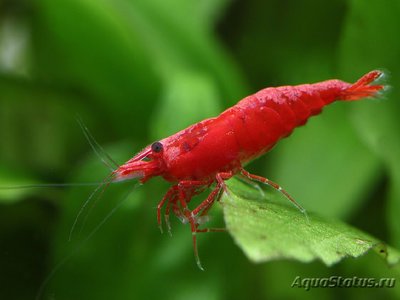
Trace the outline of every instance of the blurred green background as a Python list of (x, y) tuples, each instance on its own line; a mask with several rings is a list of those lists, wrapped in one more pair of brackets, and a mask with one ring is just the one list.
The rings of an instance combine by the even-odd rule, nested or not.
[[(36, 183), (99, 182), (108, 174), (108, 170), (93, 153), (75, 119), (78, 114), (108, 153), (120, 163), (126, 161), (144, 146), (202, 119), (216, 115), (250, 93), (269, 86), (314, 82), (332, 78), (354, 81), (366, 72), (377, 68), (389, 71), (388, 81), (392, 88), (383, 99), (334, 104), (282, 142), (270, 153), (249, 166), (249, 170), (279, 182), (308, 210), (327, 216), (341, 219), (400, 248), (400, 92), (400, 2), (396, 0), (284, 0), (249, 1), (217, 0), (0, 0), (0, 186)], [(279, 261), (256, 265), (249, 262), (227, 233), (210, 233), (199, 236), (199, 250), (206, 272), (201, 272), (195, 265), (189, 228), (173, 220), (173, 236), (160, 235), (155, 218), (156, 206), (169, 185), (160, 179), (154, 179), (137, 189), (120, 205), (121, 200), (131, 188), (131, 182), (111, 186), (94, 206), (83, 213), (70, 243), (67, 237), (79, 209), (95, 187), (89, 187), (0, 190), (0, 299), (34, 299), (43, 281), (59, 262), (65, 261), (47, 283), (42, 294), (43, 299), (283, 299), (299, 298), (328, 299), (361, 297), (368, 299), (400, 297), (399, 287), (392, 289), (314, 289), (310, 291), (290, 287), (296, 276), (307, 277), (397, 277), (396, 271), (388, 268), (381, 259), (371, 254), (358, 259), (348, 259), (329, 269), (319, 262), (304, 264), (293, 261)], [(94, 235), (89, 234), (117, 204), (118, 209)], [(221, 210), (216, 206), (212, 213), (216, 223), (222, 224)]]

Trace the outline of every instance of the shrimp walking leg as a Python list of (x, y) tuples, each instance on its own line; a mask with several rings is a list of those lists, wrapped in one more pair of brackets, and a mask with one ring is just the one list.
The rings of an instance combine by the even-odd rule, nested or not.
[(191, 198), (197, 191), (192, 187), (197, 187), (201, 190), (203, 186), (209, 186), (213, 181), (182, 181), (176, 186), (174, 186), (174, 189), (178, 189), (179, 202), (183, 210), (184, 215), (188, 221), (191, 227), (193, 245), (196, 262), (199, 268), (203, 270), (198, 254), (196, 234), (198, 231), (198, 227), (199, 225), (196, 219), (196, 217), (201, 211), (206, 210), (213, 204), (222, 187), (227, 192), (225, 182), (223, 181), (233, 176), (233, 172), (217, 173), (216, 177), (217, 185), (205, 200), (196, 208), (192, 211), (188, 208), (187, 203), (188, 196)]
[(185, 191), (185, 190), (193, 184), (192, 181), (182, 181), (177, 185), (179, 194), (179, 200), (183, 210), (184, 214), (188, 221), (191, 227), (193, 246), (194, 250), (194, 254), (197, 265), (199, 269), (204, 270), (201, 264), (199, 257), (197, 248), (196, 233), (197, 226), (196, 224), (194, 215), (192, 211), (188, 208), (186, 200), (187, 198)]
[(172, 236), (171, 225), (169, 219), (170, 210), (171, 206), (173, 207), (173, 211), (177, 217), (181, 220), (184, 220), (184, 217), (181, 211), (177, 205), (178, 197), (178, 195), (175, 195), (174, 198), (173, 198), (167, 203), (164, 215), (164, 219), (166, 224), (169, 235)]
[(206, 200), (205, 200), (197, 207), (192, 211), (195, 216), (197, 216), (200, 212), (201, 211), (206, 209), (207, 210), (211, 207), (217, 197), (216, 197), (219, 193), (222, 187), (222, 190), (223, 188), (225, 193), (229, 193), (225, 184), (224, 180), (226, 180), (233, 176), (233, 172), (223, 172), (217, 174), (216, 177), (217, 184), (213, 191), (210, 193)]
[[(186, 189), (185, 193), (187, 193), (185, 201), (188, 201), (193, 195), (197, 194), (196, 188), (201, 188), (204, 186), (208, 186), (210, 183), (206, 181), (182, 181), (177, 185), (171, 186), (167, 192), (157, 206), (157, 221), (161, 232), (163, 232), (162, 228), (161, 215), (161, 209), (167, 202), (165, 218), (167, 223), (168, 230), (170, 231), (169, 218), (170, 205), (173, 204), (173, 208), (177, 200), (177, 195), (179, 194), (179, 190), (182, 188)], [(178, 212), (178, 211), (175, 207), (174, 212), (178, 218), (182, 219), (182, 214)]]
[(300, 212), (304, 214), (307, 220), (308, 223), (309, 221), (308, 216), (306, 211), (292, 196), (279, 185), (276, 183), (266, 178), (256, 175), (252, 174), (248, 172), (242, 168), (240, 171), (241, 174), (252, 180), (254, 180), (268, 185), (284, 195), (294, 206), (300, 210)]
[(241, 173), (239, 173), (237, 177), (240, 180), (249, 185), (256, 190), (257, 190), (262, 198), (265, 198), (265, 194), (264, 192), (257, 182), (254, 182), (254, 181), (250, 179), (246, 176)]
[[(164, 218), (167, 228), (169, 235), (172, 235), (171, 230), (170, 220), (169, 219), (171, 208), (177, 218), (181, 220), (182, 223), (187, 223), (188, 221), (178, 204), (179, 196), (177, 185), (170, 188), (170, 189), (159, 204), (157, 208), (158, 208), (158, 218), (161, 218), (161, 212), (162, 206), (166, 203), (165, 213), (164, 214)], [(186, 203), (189, 203), (192, 197), (203, 192), (207, 188), (211, 185), (211, 182), (202, 182), (204, 181), (195, 182), (191, 181), (189, 185), (187, 185), (187, 189), (185, 190), (186, 196)], [(196, 223), (199, 223), (199, 221), (196, 217)], [(186, 185), (183, 182), (182, 185)]]
[(199, 233), (217, 232), (225, 232), (228, 230), (225, 228), (206, 228), (202, 229), (197, 229), (196, 232)]
[[(209, 203), (202, 211), (200, 215), (200, 217), (206, 217), (209, 210), (212, 207), (213, 203), (217, 200), (218, 202), (221, 195), (221, 188), (219, 188), (219, 190), (213, 201), (209, 201)], [(203, 228), (201, 229), (197, 228), (196, 232), (202, 233), (207, 232), (225, 232), (228, 230), (225, 228)], [(198, 224), (199, 227), (202, 224)]]
[[(157, 222), (160, 229), (161, 233), (163, 233), (161, 217), (161, 210), (164, 205), (167, 201), (168, 204), (173, 196), (174, 198), (174, 194), (176, 194), (176, 190), (175, 186), (173, 186), (169, 188), (169, 189), (157, 206)], [(168, 226), (168, 222), (167, 225), (168, 229), (169, 228)]]

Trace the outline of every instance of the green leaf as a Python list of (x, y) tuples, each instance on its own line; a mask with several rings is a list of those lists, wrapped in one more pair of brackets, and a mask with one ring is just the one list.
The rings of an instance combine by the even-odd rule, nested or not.
[(240, 196), (231, 192), (229, 196), (224, 195), (222, 202), (227, 229), (239, 246), (251, 260), (257, 263), (280, 259), (293, 259), (303, 262), (310, 262), (314, 260), (319, 260), (329, 266), (333, 265), (346, 257), (358, 257), (373, 249), (384, 257), (389, 265), (396, 265), (400, 259), (400, 253), (396, 250), (385, 245), (380, 241), (366, 233), (339, 221), (321, 217), (315, 214), (309, 214), (308, 218), (297, 210), (275, 202)]

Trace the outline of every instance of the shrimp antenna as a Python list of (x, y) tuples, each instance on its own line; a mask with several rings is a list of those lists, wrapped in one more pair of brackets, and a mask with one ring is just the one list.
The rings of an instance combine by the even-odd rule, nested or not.
[[(88, 211), (83, 219), (81, 227), (79, 231), (79, 234), (81, 234), (93, 209), (96, 205), (98, 201), (102, 196), (107, 188), (112, 182), (114, 174), (111, 174), (110, 176), (105, 179), (110, 178), (110, 180), (105, 180), (104, 185), (97, 197), (94, 200), (91, 205), (88, 209)], [(83, 212), (83, 208), (82, 206), (82, 210)]]
[(111, 157), (101, 146), (95, 139), (87, 127), (84, 123), (82, 119), (79, 115), (78, 116), (77, 114), (76, 119), (84, 134), (91, 147), (95, 153), (106, 166), (112, 171), (113, 171), (120, 166), (111, 158)]
[(82, 183), (54, 183), (34, 184), (29, 184), (14, 186), (0, 186), (0, 190), (25, 189), (44, 188), (61, 188), (66, 187), (87, 186), (97, 186), (103, 183), (99, 182), (84, 182)]
[[(84, 211), (86, 207), (99, 190), (100, 190), (100, 194), (95, 198), (97, 199), (101, 196), (112, 181), (113, 177), (113, 173), (110, 174), (110, 175), (105, 178), (89, 196), (87, 200), (84, 202), (79, 211), (74, 221), (70, 231), (68, 241), (72, 241), (72, 236), (74, 232), (81, 215)], [(84, 223), (86, 222), (86, 218), (85, 216)]]
[(58, 262), (48, 275), (43, 281), (38, 290), (35, 300), (41, 300), (44, 290), (50, 281), (55, 275), (68, 261), (68, 260), (84, 246), (99, 230), (111, 217), (125, 202), (133, 191), (141, 184), (137, 182), (124, 196), (116, 205), (103, 219), (89, 234), (86, 238), (82, 241), (66, 256), (62, 260)]

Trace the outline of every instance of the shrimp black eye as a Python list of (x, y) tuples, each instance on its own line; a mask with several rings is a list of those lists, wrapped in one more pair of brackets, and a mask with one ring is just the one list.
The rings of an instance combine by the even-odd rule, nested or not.
[(156, 153), (160, 153), (163, 149), (163, 145), (159, 142), (154, 142), (151, 146), (152, 151)]

